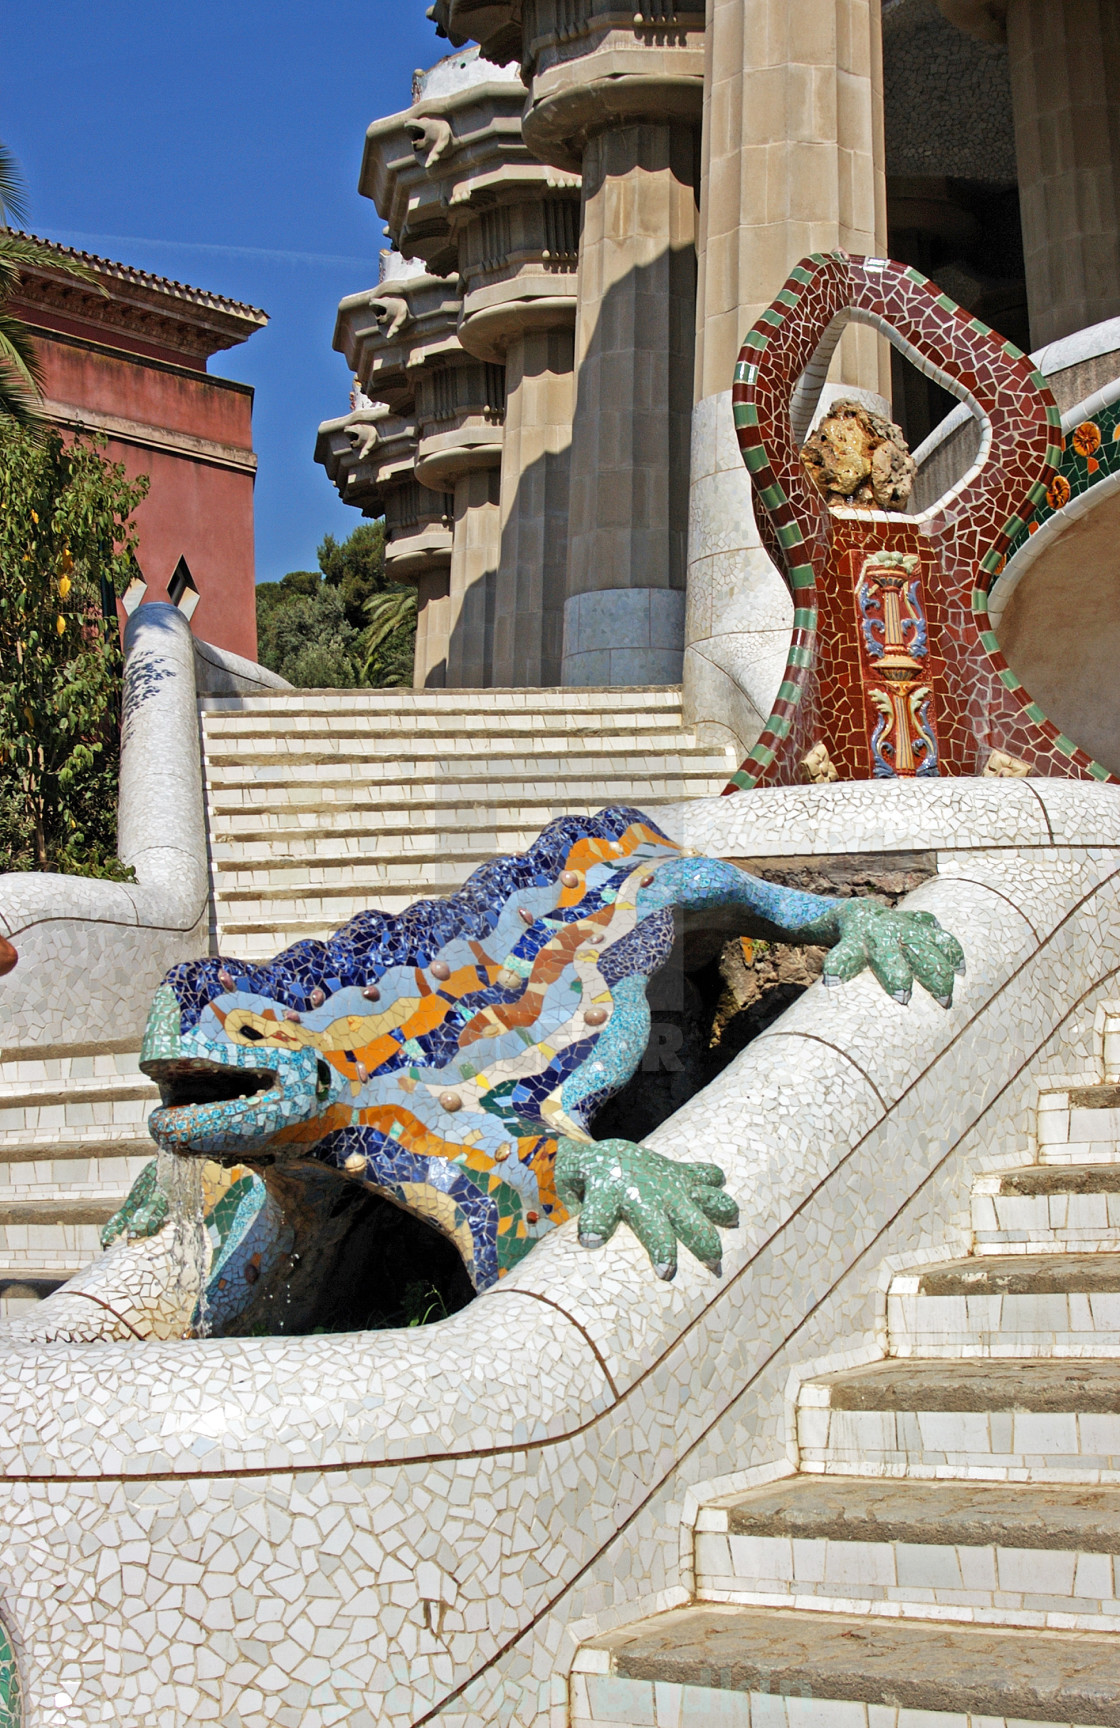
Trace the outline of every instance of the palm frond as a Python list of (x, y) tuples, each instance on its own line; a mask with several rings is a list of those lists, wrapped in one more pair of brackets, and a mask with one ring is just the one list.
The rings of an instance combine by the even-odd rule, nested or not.
[[(377, 669), (383, 673), (378, 682), (401, 683), (406, 681), (405, 669), (394, 667), (377, 667), (383, 651), (389, 649), (389, 660), (395, 659), (392, 649), (400, 645), (393, 638), (407, 639), (415, 627), (418, 607), (418, 596), (414, 588), (395, 586), (372, 596), (366, 601), (363, 608), (370, 622), (360, 639), (359, 648), (362, 658), (362, 677), (368, 681)], [(411, 655), (408, 655), (407, 675), (411, 674)]]
[(31, 426), (39, 421), (38, 403), (41, 399), (43, 377), (41, 364), (31, 336), (25, 325), (0, 307), (0, 412), (21, 424)]
[(8, 147), (0, 142), (0, 225), (7, 225), (10, 218), (21, 226), (26, 223), (28, 214), (25, 188), (17, 161)]
[(38, 241), (0, 229), (0, 292), (11, 292), (22, 268), (31, 268), (48, 270), (84, 281), (104, 296), (108, 291), (89, 266)]

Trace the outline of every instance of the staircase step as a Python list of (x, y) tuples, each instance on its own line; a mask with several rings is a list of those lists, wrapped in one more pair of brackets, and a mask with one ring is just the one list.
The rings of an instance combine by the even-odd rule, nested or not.
[(139, 1131), (159, 1096), (158, 1089), (144, 1076), (137, 1074), (64, 1079), (54, 1078), (21, 1083), (11, 1082), (0, 1086), (0, 1148), (33, 1137), (62, 1132), (69, 1139), (74, 1131), (85, 1129)]
[(122, 1129), (96, 1127), (62, 1136), (53, 1130), (22, 1137), (0, 1138), (0, 1183), (13, 1179), (3, 1173), (23, 1164), (58, 1163), (64, 1166), (71, 1161), (90, 1161), (151, 1158), (157, 1150), (146, 1129), (147, 1112), (142, 1123)]
[(1088, 1085), (1072, 1085), (1067, 1088), (1040, 1093), (1038, 1115), (1038, 1142), (1041, 1163), (1080, 1164), (1104, 1161), (1120, 1163), (1120, 1086), (1112, 1081)]
[(809, 1472), (886, 1476), (954, 1476), (1084, 1482), (1120, 1480), (1120, 1363), (1069, 1358), (1057, 1360), (893, 1360), (803, 1383), (799, 1396), (798, 1430), (802, 1470)]
[(1048, 1254), (1039, 1255), (981, 1256), (894, 1277), (888, 1293), (887, 1314), (892, 1356), (1014, 1356), (1025, 1358), (1083, 1354), (1120, 1355), (1120, 1254)]
[(1120, 1251), (1120, 1162), (1088, 1164), (1044, 1164), (982, 1177), (973, 1185), (972, 1218), (975, 1252), (979, 1255)]
[(594, 710), (670, 708), (680, 710), (683, 695), (679, 685), (647, 686), (589, 686), (462, 688), (415, 690), (393, 688), (278, 692), (269, 696), (208, 696), (199, 700), (199, 709), (206, 715), (320, 714), (329, 711), (424, 713), (459, 713), (553, 709)]
[(647, 1724), (659, 1728), (863, 1728), (894, 1728), (915, 1723), (918, 1711), (929, 1728), (973, 1728), (980, 1717), (988, 1728), (1019, 1722), (1120, 1725), (1120, 1642), (1109, 1636), (892, 1621), (707, 1604), (662, 1613), (591, 1641), (578, 1652), (572, 1676), (572, 1728), (617, 1728)]
[(697, 1522), (694, 1551), (697, 1594), (703, 1599), (832, 1612), (1102, 1631), (1120, 1631), (1120, 1489), (963, 1482), (902, 1482), (803, 1475), (704, 1506)]
[(504, 721), (490, 730), (418, 732), (412, 729), (381, 733), (349, 725), (310, 730), (272, 731), (217, 737), (207, 731), (205, 746), (206, 770), (234, 767), (275, 767), (279, 761), (304, 774), (323, 766), (409, 762), (444, 769), (480, 761), (510, 762), (525, 768), (538, 760), (581, 762), (586, 757), (616, 759), (623, 752), (627, 761), (653, 755), (690, 760), (696, 757), (723, 765), (728, 754), (676, 728), (522, 731)]

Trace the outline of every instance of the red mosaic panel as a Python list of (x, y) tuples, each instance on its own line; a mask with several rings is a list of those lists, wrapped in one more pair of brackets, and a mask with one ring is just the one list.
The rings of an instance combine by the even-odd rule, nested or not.
[[(979, 774), (993, 750), (1005, 751), (1045, 776), (1114, 779), (1048, 721), (1008, 667), (988, 629), (986, 597), (1010, 543), (1044, 496), (1062, 452), (1060, 419), (1052, 396), (1028, 359), (906, 265), (836, 253), (804, 258), (744, 342), (736, 369), (733, 404), (739, 441), (751, 477), (762, 537), (790, 583), (796, 606), (795, 629), (781, 694), (762, 737), (727, 789), (796, 782), (807, 750), (823, 741), (838, 772), (847, 779), (907, 770), (912, 755), (901, 732), (906, 712), (894, 702), (889, 716), (866, 647), (868, 639), (854, 599), (858, 567), (875, 552), (917, 557), (915, 573), (927, 635), (920, 682), (912, 678), (907, 697), (920, 693), (924, 728), (910, 729), (920, 748), (914, 771), (927, 771), (935, 747), (940, 774)], [(809, 366), (821, 368), (848, 315), (895, 335), (899, 347), (917, 364), (928, 363), (966, 389), (988, 421), (989, 445), (971, 475), (919, 520), (875, 512), (830, 512), (804, 471), (791, 424), (790, 400), (798, 381)], [(904, 755), (902, 769), (871, 748), (880, 715)], [(887, 667), (899, 690), (911, 669), (899, 663)]]

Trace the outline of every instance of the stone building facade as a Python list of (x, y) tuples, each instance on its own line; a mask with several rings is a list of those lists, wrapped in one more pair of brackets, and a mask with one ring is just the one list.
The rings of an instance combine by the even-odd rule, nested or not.
[(256, 654), (253, 494), (257, 463), (252, 434), (253, 388), (207, 372), (209, 356), (240, 344), (268, 323), (267, 315), (256, 308), (116, 262), (40, 240), (60, 258), (80, 260), (93, 278), (86, 283), (44, 265), (24, 268), (10, 309), (30, 327), (43, 370), (46, 414), (60, 428), (105, 436), (108, 457), (123, 464), (129, 476), (149, 475), (150, 492), (137, 511), (140, 581), (126, 603), (172, 599), (185, 607), (195, 633), (205, 641), (254, 661)]
[[(899, 258), (933, 275), (952, 297), (1023, 347), (1036, 348), (1120, 313), (1120, 15), (1109, 0), (714, 0), (647, 0), (623, 10), (606, 0), (436, 0), (428, 15), (456, 51), (416, 78), (411, 106), (369, 127), (359, 190), (375, 202), (393, 242), (377, 287), (343, 301), (334, 339), (371, 403), (321, 427), (318, 454), (344, 498), (388, 520), (390, 566), (420, 588), (417, 685), (514, 686), (684, 684), (687, 715), (713, 740), (753, 743), (776, 691), (793, 615), (787, 588), (760, 543), (729, 414), (731, 373), (742, 338), (802, 254), (834, 248)], [(954, 404), (869, 327), (850, 325), (839, 344), (822, 401), (852, 393), (898, 418), (917, 447)]]

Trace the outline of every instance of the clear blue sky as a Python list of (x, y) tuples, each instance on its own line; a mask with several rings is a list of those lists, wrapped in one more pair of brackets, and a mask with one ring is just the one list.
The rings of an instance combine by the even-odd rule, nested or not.
[(312, 457), (317, 423), (347, 410), (349, 381), (345, 359), (330, 348), (338, 299), (375, 282), (384, 226), (373, 205), (356, 191), (365, 127), (374, 119), (409, 105), (412, 70), (450, 51), (424, 16), (426, 0), (360, 0), (344, 5), (315, 0), (123, 0), (0, 0), (0, 136), (18, 156), (28, 184), (32, 228), (41, 234), (260, 306), (271, 315), (270, 328), (210, 362), (211, 370), (255, 386), (257, 580), (274, 580), (291, 568), (314, 568), (317, 543), (328, 530), (343, 538), (362, 518), (343, 504)]

